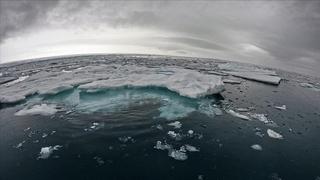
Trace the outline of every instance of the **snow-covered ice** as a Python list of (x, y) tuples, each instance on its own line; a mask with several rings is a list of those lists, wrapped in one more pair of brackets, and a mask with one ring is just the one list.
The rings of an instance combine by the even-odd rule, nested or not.
[(268, 136), (272, 138), (279, 139), (283, 139), (283, 136), (280, 134), (274, 131), (275, 130), (268, 129), (267, 132)]
[(56, 145), (54, 146), (42, 147), (38, 157), (38, 159), (45, 159), (49, 158), (52, 153), (54, 153), (52, 152), (58, 150), (63, 147), (60, 145)]
[(262, 151), (262, 149), (261, 145), (257, 144), (253, 144), (255, 145), (251, 145), (250, 147), (255, 150), (260, 151)]
[(34, 115), (38, 115), (49, 116), (54, 114), (59, 111), (56, 109), (56, 105), (52, 104), (46, 105), (48, 104), (42, 104), (40, 105), (35, 105), (28, 109), (28, 108), (23, 109), (15, 113), (16, 116)]
[(234, 111), (234, 110), (229, 109), (231, 110), (226, 110), (226, 112), (235, 117), (236, 117), (240, 118), (244, 120), (250, 120), (250, 118), (249, 117)]

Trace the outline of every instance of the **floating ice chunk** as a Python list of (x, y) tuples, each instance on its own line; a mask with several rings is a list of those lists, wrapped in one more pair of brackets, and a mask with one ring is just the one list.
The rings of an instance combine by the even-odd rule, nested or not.
[(300, 83), (300, 86), (303, 87), (308, 88), (312, 90), (317, 91), (319, 92), (320, 90), (320, 88), (315, 87), (313, 84), (307, 83)]
[(188, 130), (188, 134), (191, 135), (195, 134), (194, 133), (194, 131), (192, 130)]
[(172, 138), (178, 141), (182, 139), (182, 136), (178, 133), (173, 132), (175, 131), (168, 131), (168, 133), (167, 134)]
[(253, 107), (249, 107), (247, 108), (237, 108), (236, 110), (239, 112), (248, 112), (254, 109)]
[(42, 138), (45, 138), (49, 135), (47, 133), (43, 133), (42, 136)]
[(38, 115), (49, 116), (55, 114), (58, 110), (56, 109), (56, 105), (52, 104), (46, 105), (48, 104), (43, 104), (39, 105), (35, 105), (29, 109), (23, 109), (15, 113), (16, 116), (34, 115)]
[(178, 121), (177, 121), (170, 123), (167, 125), (172, 126), (176, 129), (177, 129), (181, 128), (182, 124)]
[(24, 129), (25, 132), (30, 130), (31, 128), (32, 127), (27, 127), (29, 128)]
[(266, 124), (269, 123), (273, 122), (269, 120), (268, 119), (264, 114), (258, 114), (254, 113), (249, 115), (251, 116), (251, 117), (260, 121)]
[(172, 149), (172, 146), (168, 144), (164, 143), (160, 142), (162, 141), (157, 141), (156, 145), (153, 147), (156, 149), (163, 150), (167, 150)]
[(251, 148), (258, 151), (262, 151), (262, 149), (261, 145), (257, 144), (255, 144), (251, 146)]
[(38, 157), (38, 159), (45, 159), (49, 158), (52, 153), (54, 153), (52, 152), (59, 149), (63, 146), (59, 145), (55, 145), (55, 146), (42, 147)]
[(27, 79), (29, 76), (22, 76), (17, 79), (9, 82), (3, 85), (7, 86), (11, 86), (18, 83), (23, 81)]
[(286, 110), (286, 105), (281, 105), (283, 106), (274, 106), (274, 108), (281, 110)]
[(26, 141), (25, 140), (21, 142), (14, 147), (18, 149), (21, 148)]
[(199, 152), (200, 150), (193, 146), (186, 144), (185, 147), (187, 151), (192, 152)]
[(280, 83), (281, 78), (277, 76), (277, 74), (273, 71), (268, 70), (253, 66), (236, 63), (225, 63), (223, 64), (219, 64), (218, 66), (221, 70), (225, 70), (223, 72), (234, 76), (250, 80), (252, 80), (267, 83), (277, 85)]
[(240, 119), (246, 120), (250, 120), (250, 118), (249, 117), (236, 112), (232, 110), (226, 110), (226, 112), (235, 117), (242, 118)]
[(176, 160), (182, 161), (187, 160), (188, 157), (186, 153), (179, 150), (171, 149), (169, 149), (168, 156), (174, 158)]
[(163, 130), (163, 127), (159, 124), (155, 126), (157, 127), (156, 128), (160, 130)]
[(279, 139), (283, 139), (283, 136), (280, 134), (274, 131), (275, 130), (268, 129), (267, 132), (268, 136), (272, 138)]
[(208, 116), (209, 117), (214, 117), (216, 115), (221, 115), (223, 114), (221, 110), (214, 104), (212, 106), (212, 102), (208, 101), (200, 101), (199, 107), (198, 110), (199, 112), (204, 114)]

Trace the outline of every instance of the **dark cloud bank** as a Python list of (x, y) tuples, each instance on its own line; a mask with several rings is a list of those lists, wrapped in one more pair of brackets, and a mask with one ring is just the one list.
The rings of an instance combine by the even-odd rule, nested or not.
[[(173, 35), (166, 37), (148, 37), (150, 41), (172, 42), (194, 48), (201, 49), (206, 52), (216, 52), (233, 54), (233, 58), (245, 59), (249, 62), (258, 59), (261, 64), (272, 64), (271, 61), (279, 62), (280, 66), (292, 65), (289, 67), (297, 67), (294, 71), (299, 71), (299, 67), (312, 71), (317, 71), (320, 67), (320, 1), (218, 1), (214, 2), (206, 1), (175, 1), (171, 2), (167, 1), (78, 1), (73, 0), (67, 1), (51, 0), (47, 1), (17, 0), (6, 1), (0, 0), (0, 41), (2, 45), (7, 39), (19, 37), (46, 29), (56, 28), (83, 29), (123, 28), (139, 27), (145, 29), (168, 32)], [(177, 51), (182, 50), (177, 47)]]

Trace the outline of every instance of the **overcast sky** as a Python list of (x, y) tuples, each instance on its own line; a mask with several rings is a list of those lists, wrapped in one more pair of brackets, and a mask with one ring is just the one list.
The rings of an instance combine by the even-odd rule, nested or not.
[(320, 1), (218, 1), (214, 2), (206, 1), (123, 1), (47, 0), (34, 1), (30, 0), (12, 0), (8, 1), (0, 0), (0, 63), (37, 57), (89, 53), (139, 53), (210, 57), (266, 65), (294, 71), (315, 74), (320, 71)]

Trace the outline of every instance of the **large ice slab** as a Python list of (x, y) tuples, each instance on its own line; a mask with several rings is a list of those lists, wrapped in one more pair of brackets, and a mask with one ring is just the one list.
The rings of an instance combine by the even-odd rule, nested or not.
[(10, 85), (0, 85), (0, 103), (13, 103), (25, 99), (27, 95), (38, 94), (43, 95), (54, 94), (79, 86), (79, 88), (85, 91), (98, 91), (102, 89), (106, 89), (124, 87), (163, 87), (175, 92), (182, 96), (193, 98), (219, 93), (224, 90), (224, 85), (220, 76), (204, 74), (197, 71), (173, 67), (151, 68), (140, 66), (126, 65), (128, 66), (112, 65), (101, 65), (99, 66), (89, 66), (66, 73), (56, 72), (50, 72), (42, 71), (20, 80), (16, 83), (10, 83)]
[(251, 65), (245, 65), (237, 63), (222, 63), (224, 64), (219, 64), (218, 67), (224, 73), (226, 73), (232, 75), (236, 77), (244, 78), (245, 79), (257, 81), (271, 84), (278, 85), (280, 82), (281, 78), (278, 76), (277, 75), (275, 71), (264, 69)]

